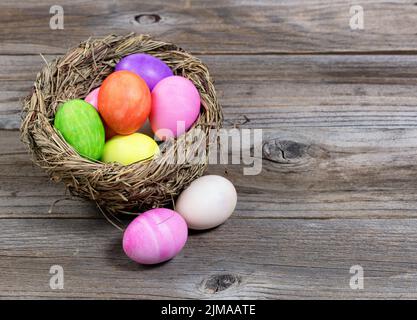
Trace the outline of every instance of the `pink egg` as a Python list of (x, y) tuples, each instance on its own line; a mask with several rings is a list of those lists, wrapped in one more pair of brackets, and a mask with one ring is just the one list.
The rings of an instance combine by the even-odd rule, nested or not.
[(84, 100), (92, 105), (97, 109), (98, 101), (98, 95), (100, 87), (97, 88), (90, 92)]
[(128, 257), (137, 262), (143, 264), (157, 264), (169, 260), (179, 253), (187, 241), (188, 231), (186, 222), (178, 213), (172, 210), (163, 208), (157, 208), (144, 212), (132, 221), (124, 232), (123, 241), (123, 247), (124, 251)]
[(152, 92), (152, 105), (151, 112), (149, 117), (152, 129), (157, 137), (163, 140), (172, 137), (176, 137), (187, 131), (194, 123), (199, 116), (200, 108), (200, 96), (198, 90), (190, 80), (180, 76), (172, 76), (163, 79), (155, 86)]

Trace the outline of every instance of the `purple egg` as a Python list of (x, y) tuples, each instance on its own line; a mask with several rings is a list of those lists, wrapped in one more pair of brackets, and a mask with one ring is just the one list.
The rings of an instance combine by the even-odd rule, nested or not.
[(140, 53), (136, 54), (132, 54), (125, 57), (120, 60), (115, 67), (115, 71), (126, 70), (130, 71), (135, 73), (145, 80), (150, 90), (152, 90), (157, 83), (161, 80), (165, 78), (173, 75), (173, 73), (169, 66), (159, 59), (147, 54)]

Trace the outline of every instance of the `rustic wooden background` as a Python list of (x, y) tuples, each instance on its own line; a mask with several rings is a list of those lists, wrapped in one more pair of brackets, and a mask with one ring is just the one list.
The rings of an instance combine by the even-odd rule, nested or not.
[[(96, 0), (32, 0), (28, 1), (0, 0), (0, 298), (308, 298), (417, 298), (417, 5), (416, 1), (282, 0), (187, 0), (168, 1)], [(210, 232), (193, 233), (181, 254), (168, 263), (154, 267), (143, 267), (132, 262), (121, 252), (121, 233), (104, 220), (92, 204), (78, 199), (67, 199), (63, 185), (52, 183), (41, 170), (31, 164), (26, 150), (19, 140), (21, 99), (28, 93), (37, 73), (44, 63), (40, 53), (49, 61), (88, 37), (112, 33), (123, 34), (131, 31), (151, 34), (160, 39), (176, 43), (197, 55), (208, 65), (216, 83), (228, 127), (238, 123), (243, 128), (263, 128), (265, 143), (262, 174), (251, 177), (242, 175), (243, 166), (212, 166), (208, 172), (226, 174), (236, 185), (239, 197), (237, 210), (229, 222)], [(65, 9), (64, 30), (49, 30), (49, 6), (59, 4)], [(364, 7), (365, 29), (352, 31), (349, 26), (350, 5), (359, 4)], [(49, 268), (55, 264), (63, 265), (66, 285), (63, 290), (51, 290)], [(349, 285), (351, 265), (362, 265), (365, 277), (363, 290), (352, 290)]]

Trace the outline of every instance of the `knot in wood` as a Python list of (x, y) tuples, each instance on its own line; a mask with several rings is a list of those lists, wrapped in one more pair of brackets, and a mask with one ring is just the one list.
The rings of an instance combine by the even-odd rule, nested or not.
[(286, 164), (289, 163), (293, 163), (297, 162), (306, 155), (308, 150), (309, 146), (305, 144), (287, 140), (272, 139), (264, 143), (263, 148), (263, 156), (264, 158), (273, 162)]
[(135, 21), (140, 24), (145, 25), (157, 23), (161, 20), (161, 17), (157, 14), (139, 14), (134, 17)]
[(205, 293), (215, 294), (219, 292), (223, 291), (233, 286), (236, 286), (241, 283), (241, 279), (239, 276), (231, 274), (223, 274), (219, 275), (213, 275), (203, 281), (201, 285), (202, 291), (207, 292)]

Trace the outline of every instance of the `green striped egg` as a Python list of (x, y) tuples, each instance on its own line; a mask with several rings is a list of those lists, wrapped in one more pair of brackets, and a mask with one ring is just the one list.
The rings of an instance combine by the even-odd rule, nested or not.
[(99, 160), (103, 152), (105, 141), (105, 130), (100, 117), (97, 111), (93, 106), (81, 99), (75, 99), (66, 102), (59, 107), (55, 115), (54, 124), (55, 128), (60, 132), (68, 144), (72, 146), (81, 156), (95, 160)]

